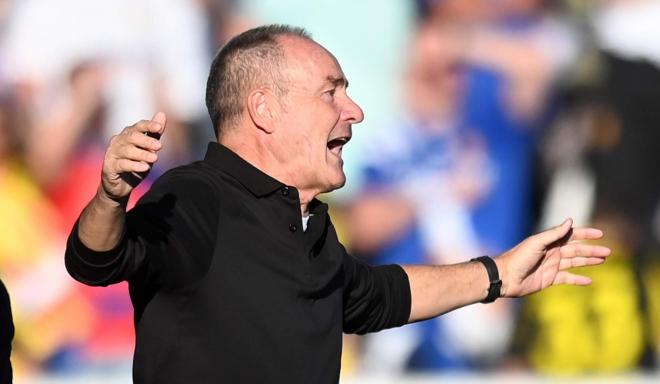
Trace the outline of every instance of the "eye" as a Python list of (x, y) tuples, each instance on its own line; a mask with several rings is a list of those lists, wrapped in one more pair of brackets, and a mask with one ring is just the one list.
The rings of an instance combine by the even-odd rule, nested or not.
[(330, 96), (332, 98), (334, 98), (335, 93), (336, 89), (334, 88), (329, 90), (328, 90), (323, 93), (326, 94)]

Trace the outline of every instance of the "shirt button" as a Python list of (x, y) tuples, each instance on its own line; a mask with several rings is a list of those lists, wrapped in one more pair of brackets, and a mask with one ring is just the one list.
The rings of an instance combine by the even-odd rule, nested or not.
[(289, 194), (289, 188), (286, 186), (281, 189), (281, 194), (284, 196), (288, 196)]
[(289, 226), (289, 230), (292, 232), (296, 232), (297, 230), (297, 226), (294, 224), (290, 224)]

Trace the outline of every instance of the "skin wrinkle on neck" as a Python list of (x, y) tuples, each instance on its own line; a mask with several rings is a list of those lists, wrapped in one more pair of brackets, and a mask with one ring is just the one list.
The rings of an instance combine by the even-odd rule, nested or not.
[[(269, 167), (268, 164), (278, 164), (274, 159), (267, 159), (264, 155), (269, 152), (257, 149), (260, 145), (250, 140), (246, 140), (248, 137), (240, 137), (236, 134), (226, 134), (220, 139), (219, 143), (230, 149), (256, 168), (286, 185), (291, 185), (297, 188), (291, 181), (290, 177), (287, 177), (287, 173), (279, 167)], [(313, 198), (321, 192), (307, 189), (298, 189), (301, 209), (301, 215), (304, 217), (309, 215), (309, 205)]]

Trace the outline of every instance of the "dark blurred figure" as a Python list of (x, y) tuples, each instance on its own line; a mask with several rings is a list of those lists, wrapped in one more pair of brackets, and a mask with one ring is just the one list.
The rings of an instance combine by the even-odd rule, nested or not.
[(582, 9), (575, 9), (577, 16), (581, 13), (587, 47), (563, 96), (558, 119), (542, 145), (546, 170), (550, 168), (542, 224), (568, 212), (579, 222), (592, 222), (606, 231), (613, 254), (606, 267), (589, 275), (595, 280), (592, 286), (580, 292), (559, 288), (526, 299), (513, 351), (522, 354), (534, 370), (551, 374), (620, 373), (657, 366), (656, 351), (660, 342), (660, 251), (658, 247), (658, 227), (660, 188), (657, 167), (660, 162), (660, 51), (658, 47), (660, 3), (646, 0), (617, 0), (590, 3)]
[(14, 334), (14, 329), (9, 295), (2, 281), (0, 279), (0, 383), (6, 384), (8, 383), (12, 383), (12, 368), (10, 359), (11, 351), (11, 345)]
[(626, 57), (617, 52), (605, 51), (603, 55), (603, 62), (606, 76), (602, 85), (607, 104), (613, 108), (613, 112), (617, 117), (616, 125), (609, 130), (597, 132), (597, 145), (593, 148), (591, 159), (597, 182), (596, 186), (598, 196), (596, 210), (601, 213), (617, 216), (622, 228), (627, 228), (629, 246), (633, 248), (642, 262), (650, 261), (658, 256), (657, 252), (659, 243), (654, 222), (658, 213), (660, 198), (660, 177), (657, 177), (660, 158), (660, 64), (632, 57)]
[(660, 50), (657, 37), (660, 32), (657, 21), (660, 16), (660, 3), (650, 0), (611, 0), (602, 3), (593, 18), (598, 45), (602, 52), (604, 78), (602, 84), (604, 99), (615, 118), (609, 129), (597, 131), (590, 157), (591, 163), (596, 179), (595, 219), (610, 225), (620, 231), (621, 247), (631, 255), (640, 294), (640, 306), (645, 318), (644, 337), (644, 352), (640, 359), (640, 365), (644, 368), (658, 367), (657, 349), (660, 344), (660, 292), (657, 281), (660, 277), (660, 178), (657, 173), (660, 162), (660, 61)]

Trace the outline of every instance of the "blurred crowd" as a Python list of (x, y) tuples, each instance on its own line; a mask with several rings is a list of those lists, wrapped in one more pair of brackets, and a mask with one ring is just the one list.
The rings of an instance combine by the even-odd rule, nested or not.
[[(572, 216), (577, 224), (602, 227), (615, 254), (601, 269), (583, 271), (595, 280), (590, 288), (557, 287), (523, 300), (498, 300), (495, 304), (469, 306), (439, 318), (363, 337), (346, 337), (343, 374), (401, 375), (412, 372), (527, 370), (556, 376), (658, 370), (660, 339), (660, 170), (660, 65), (660, 0), (559, 1), (543, 0), (414, 0), (394, 2), (370, 1), (370, 15), (350, 1), (304, 1), (176, 0), (0, 0), (0, 276), (10, 294), (15, 327), (12, 360), (17, 375), (130, 369), (134, 341), (132, 310), (126, 284), (102, 288), (85, 287), (69, 278), (62, 263), (66, 238), (78, 215), (97, 188), (106, 142), (125, 126), (164, 110), (169, 118), (162, 159), (133, 196), (131, 205), (165, 169), (200, 158), (213, 133), (203, 102), (208, 66), (216, 50), (231, 36), (259, 23), (287, 22), (305, 27), (321, 42), (339, 40), (330, 46), (353, 84), (365, 83), (367, 90), (354, 99), (365, 107), (367, 128), (354, 127), (357, 140), (346, 149), (357, 153), (348, 175), (355, 180), (346, 193), (328, 196), (341, 237), (353, 254), (375, 264), (454, 263), (503, 252), (533, 232)], [(367, 50), (342, 57), (348, 46), (361, 42), (359, 36), (370, 36)], [(393, 99), (369, 110), (367, 97)], [(386, 84), (373, 73), (390, 67)]]

